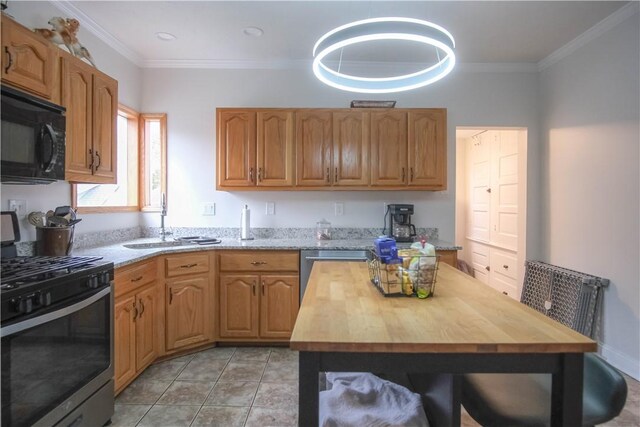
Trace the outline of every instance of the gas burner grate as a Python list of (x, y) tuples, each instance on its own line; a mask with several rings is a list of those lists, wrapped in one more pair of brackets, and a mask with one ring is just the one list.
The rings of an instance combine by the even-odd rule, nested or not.
[(0, 260), (0, 289), (5, 290), (11, 289), (15, 287), (16, 282), (39, 280), (49, 275), (54, 276), (56, 272), (63, 273), (63, 270), (67, 270), (85, 265), (96, 261), (102, 259), (102, 257), (42, 256), (36, 256), (32, 257), (18, 257)]

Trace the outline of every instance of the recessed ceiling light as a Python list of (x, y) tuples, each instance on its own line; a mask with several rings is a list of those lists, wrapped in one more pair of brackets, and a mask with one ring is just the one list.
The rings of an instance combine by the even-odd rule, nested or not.
[(174, 35), (170, 33), (164, 32), (158, 32), (155, 34), (157, 38), (163, 41), (172, 41), (177, 39), (178, 38)]
[(256, 37), (260, 37), (264, 32), (261, 28), (255, 27), (247, 27), (243, 29), (243, 33), (248, 36)]

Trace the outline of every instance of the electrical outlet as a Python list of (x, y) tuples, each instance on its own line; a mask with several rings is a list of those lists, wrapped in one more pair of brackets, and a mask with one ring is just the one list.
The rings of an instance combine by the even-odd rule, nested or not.
[(266, 215), (275, 215), (275, 202), (266, 202)]
[(335, 211), (335, 216), (340, 216), (344, 215), (344, 203), (340, 202), (336, 202), (334, 205)]
[(204, 216), (214, 216), (215, 214), (215, 203), (208, 203), (203, 205), (203, 209), (202, 214)]
[(26, 200), (21, 200), (11, 199), (8, 201), (9, 207), (9, 211), (14, 211), (18, 217), (21, 217), (26, 216)]

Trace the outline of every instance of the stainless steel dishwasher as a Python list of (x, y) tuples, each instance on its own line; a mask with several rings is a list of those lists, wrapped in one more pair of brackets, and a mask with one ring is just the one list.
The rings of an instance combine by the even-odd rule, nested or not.
[(367, 260), (367, 250), (302, 250), (300, 260), (300, 302), (302, 302), (303, 297), (314, 262), (333, 261), (337, 261), (346, 262), (350, 261), (363, 262)]

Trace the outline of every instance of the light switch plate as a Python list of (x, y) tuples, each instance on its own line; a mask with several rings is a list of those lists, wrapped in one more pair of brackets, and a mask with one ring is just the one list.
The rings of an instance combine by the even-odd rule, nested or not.
[(204, 216), (214, 216), (215, 214), (215, 203), (207, 203), (203, 205), (203, 209), (202, 214)]
[(11, 199), (8, 201), (9, 207), (9, 211), (14, 211), (18, 217), (21, 217), (26, 216), (26, 200), (21, 200)]
[(266, 215), (275, 215), (275, 202), (266, 202)]
[(335, 216), (340, 216), (344, 215), (344, 203), (340, 202), (336, 202), (334, 205), (335, 209)]

